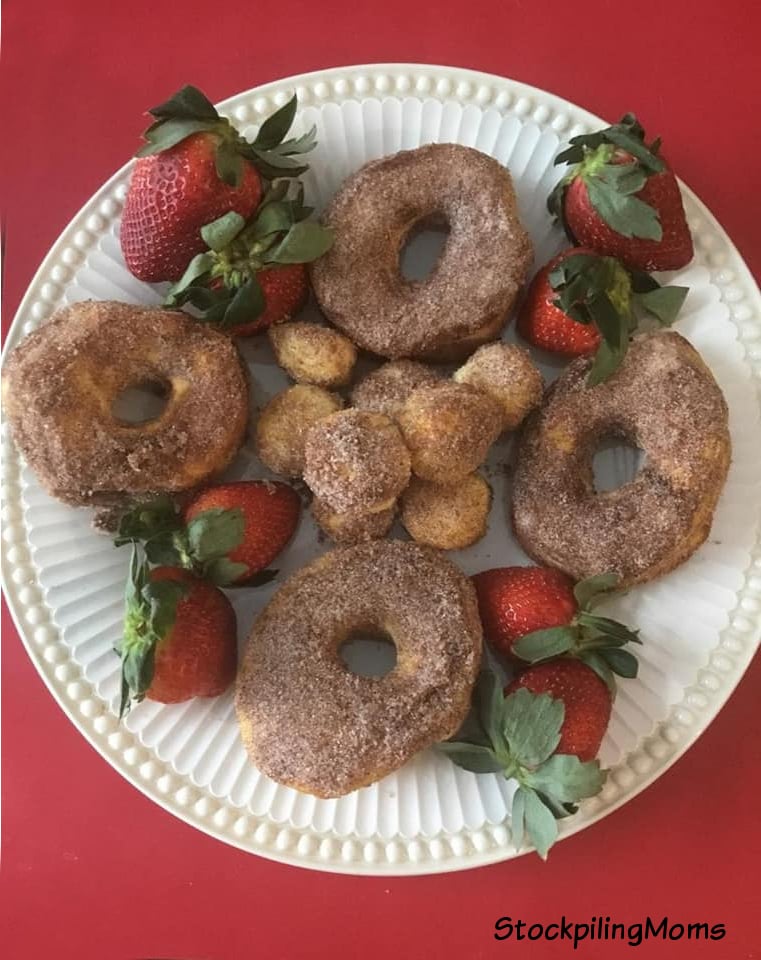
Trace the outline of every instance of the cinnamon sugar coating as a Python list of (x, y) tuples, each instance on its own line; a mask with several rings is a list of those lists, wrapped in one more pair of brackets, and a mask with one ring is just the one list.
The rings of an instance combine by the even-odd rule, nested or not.
[(353, 389), (351, 395), (351, 405), (358, 409), (382, 413), (395, 420), (409, 396), (420, 386), (434, 384), (442, 380), (441, 375), (432, 368), (424, 364), (409, 360), (398, 360), (386, 363), (363, 378)]
[[(589, 389), (584, 382), (592, 360), (583, 357), (573, 361), (549, 390), (543, 406), (526, 421), (518, 455), (512, 506), (514, 530), (525, 550), (537, 561), (562, 569), (576, 580), (609, 571), (619, 574), (622, 587), (644, 582), (664, 574), (686, 560), (706, 540), (730, 462), (731, 448), (725, 400), (708, 367), (687, 340), (673, 331), (635, 337), (620, 369), (605, 382)], [(615, 490), (597, 493), (593, 483), (592, 458), (602, 438), (619, 437), (644, 450), (646, 460), (634, 480)]]
[(273, 397), (261, 412), (256, 428), (256, 450), (263, 463), (276, 473), (290, 477), (301, 477), (304, 471), (306, 438), (311, 427), (320, 420), (341, 409), (343, 402), (338, 395), (313, 385), (295, 385)]
[[(115, 302), (87, 301), (59, 309), (44, 326), (27, 337), (9, 356), (4, 370), (3, 397), (14, 440), (44, 488), (53, 496), (74, 505), (110, 505), (126, 495), (184, 491), (202, 483), (227, 467), (243, 442), (248, 416), (248, 383), (240, 356), (231, 339), (179, 312)], [(115, 418), (111, 403), (125, 388), (146, 382), (163, 384), (168, 392), (166, 409), (155, 419), (134, 425)]]
[(457, 483), (444, 486), (413, 478), (401, 498), (401, 518), (403, 525), (416, 542), (443, 550), (463, 549), (475, 543), (486, 534), (488, 516), (491, 504), (491, 490), (487, 482), (475, 472)]
[(414, 391), (406, 402), (398, 418), (399, 427), (411, 454), (412, 470), (418, 477), (439, 484), (455, 484), (474, 471), (485, 461), (489, 448), (501, 433), (503, 421), (502, 407), (487, 394), (467, 384), (444, 381), (437, 384), (421, 387)]
[(355, 544), (384, 538), (393, 524), (396, 512), (396, 501), (387, 509), (371, 512), (356, 510), (350, 510), (340, 513), (333, 511), (321, 498), (315, 497), (311, 506), (313, 518), (320, 528), (330, 539), (339, 544)]
[(327, 388), (333, 388), (349, 384), (358, 354), (353, 343), (335, 330), (313, 323), (294, 321), (269, 327), (269, 336), (278, 364), (298, 383), (315, 385)]
[(317, 423), (307, 434), (304, 479), (313, 492), (332, 510), (339, 513), (351, 510), (370, 512), (388, 509), (407, 484), (410, 476), (410, 456), (397, 426), (385, 415), (350, 409), (333, 414)]
[(503, 408), (503, 429), (507, 431), (515, 430), (530, 412), (541, 403), (544, 387), (543, 377), (527, 350), (517, 345), (495, 342), (480, 347), (452, 377), (456, 382), (469, 384), (487, 393)]
[[(406, 541), (380, 541), (332, 550), (295, 574), (281, 587), (253, 625), (237, 676), (236, 707), (242, 738), (252, 760), (269, 778), (319, 797), (337, 797), (378, 780), (405, 764), (415, 753), (454, 734), (466, 716), (481, 657), (482, 637), (474, 588), (468, 578), (438, 552)], [(339, 648), (354, 631), (385, 631), (397, 646), (397, 663), (393, 670), (382, 678), (361, 677), (351, 672), (340, 659)]]
[[(362, 348), (384, 357), (453, 360), (470, 354), (480, 343), (498, 337), (523, 282), (532, 258), (532, 243), (518, 216), (515, 192), (509, 172), (499, 162), (476, 150), (455, 144), (431, 144), (370, 162), (345, 181), (323, 215), (324, 222), (336, 232), (333, 248), (310, 267), (314, 291), (326, 317)], [(428, 225), (445, 226), (449, 232), (442, 254), (428, 277), (423, 280), (407, 280), (400, 274), (400, 252), (410, 234)]]

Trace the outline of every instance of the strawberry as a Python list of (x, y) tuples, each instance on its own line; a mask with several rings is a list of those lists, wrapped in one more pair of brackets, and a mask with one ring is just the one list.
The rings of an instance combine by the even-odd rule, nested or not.
[(139, 561), (135, 548), (126, 594), (124, 635), (118, 650), (122, 666), (120, 718), (128, 711), (132, 701), (139, 702), (145, 697), (164, 703), (177, 703), (197, 696), (210, 697), (223, 693), (234, 681), (237, 661), (236, 620), (233, 608), (223, 593), (215, 587), (185, 571), (164, 566), (149, 570), (146, 563)]
[(669, 325), (676, 317), (688, 292), (686, 287), (662, 287), (647, 273), (627, 268), (615, 257), (601, 256), (585, 248), (579, 247), (565, 251), (542, 268), (532, 282), (518, 316), (517, 327), (521, 335), (534, 346), (569, 356), (596, 354), (586, 380), (592, 387), (613, 374), (625, 357), (631, 333), (637, 328), (638, 315), (644, 310), (662, 325)]
[(557, 752), (561, 754), (572, 754), (584, 762), (593, 760), (597, 754), (609, 722), (612, 706), (612, 698), (609, 688), (593, 670), (577, 659), (560, 658), (532, 666), (522, 673), (505, 688), (506, 697), (523, 687), (535, 694), (546, 693), (564, 703), (565, 711)]
[[(586, 758), (590, 746), (584, 712), (576, 705), (586, 689), (579, 680), (557, 684), (558, 691), (568, 697), (569, 705), (551, 689), (533, 692), (530, 683), (519, 685), (504, 696), (496, 674), (489, 668), (482, 671), (475, 688), (471, 711), (455, 739), (437, 745), (438, 749), (460, 767), (475, 773), (499, 773), (517, 783), (512, 802), (511, 827), (514, 845), (520, 849), (524, 833), (528, 835), (543, 859), (558, 835), (557, 820), (575, 813), (578, 800), (596, 795), (602, 788), (606, 775), (593, 756), (586, 760), (567, 747), (582, 749)], [(602, 716), (600, 691), (595, 689), (595, 697), (585, 717), (592, 720), (592, 710)], [(589, 671), (593, 680), (601, 687), (610, 712), (610, 697), (604, 685)], [(570, 740), (565, 733), (567, 728), (575, 738)]]
[(277, 572), (264, 569), (281, 551), (294, 533), (299, 518), (300, 500), (295, 491), (285, 483), (265, 481), (243, 481), (208, 487), (196, 494), (182, 512), (169, 497), (163, 496), (137, 506), (121, 517), (115, 542), (117, 546), (129, 543), (142, 545), (150, 563), (179, 567), (221, 586), (242, 584), (261, 585), (272, 579)]
[(201, 228), (201, 234), (208, 250), (193, 258), (180, 281), (170, 288), (165, 299), (166, 306), (181, 306), (190, 302), (195, 308), (197, 317), (237, 336), (245, 336), (262, 331), (272, 324), (289, 319), (304, 305), (308, 292), (308, 280), (305, 264), (321, 256), (333, 243), (332, 231), (309, 219), (313, 208), (304, 205), (303, 188), (300, 183), (292, 197), (288, 183), (280, 180), (271, 186), (254, 216), (247, 221), (234, 211)]
[(266, 121), (252, 144), (242, 138), (226, 118), (221, 117), (202, 91), (187, 85), (165, 102), (149, 111), (156, 121), (145, 131), (146, 144), (139, 152), (125, 201), (120, 236), (121, 246), (128, 269), (141, 280), (152, 282), (180, 279), (192, 257), (206, 249), (199, 229), (231, 211), (247, 219), (255, 210), (262, 196), (261, 177), (296, 176), (308, 168), (293, 157), (314, 147), (314, 129), (300, 139), (281, 142), (292, 122), (296, 107), (295, 97)]
[(247, 579), (265, 569), (283, 549), (292, 537), (298, 524), (301, 506), (300, 498), (293, 488), (282, 482), (258, 481), (240, 481), (209, 487), (197, 494), (185, 508), (184, 517), (188, 525), (210, 511), (240, 511), (243, 519), (243, 532), (241, 542), (226, 555), (231, 563), (244, 565), (247, 571), (236, 582)]
[(619, 123), (590, 135), (577, 136), (570, 140), (570, 147), (558, 155), (554, 163), (571, 163), (575, 165), (551, 193), (548, 203), (549, 209), (563, 225), (572, 242), (619, 259), (630, 268), (649, 271), (678, 269), (688, 264), (694, 255), (693, 245), (676, 178), (660, 154), (660, 139), (646, 144), (644, 130), (632, 114), (626, 114)]
[(602, 574), (574, 584), (564, 573), (553, 569), (534, 566), (494, 568), (473, 576), (485, 638), (497, 651), (510, 659), (533, 663), (566, 654), (584, 661), (613, 689), (615, 675), (631, 677), (637, 676), (638, 662), (629, 651), (621, 649), (627, 642), (640, 643), (637, 632), (609, 618), (592, 613), (595, 605), (615, 588), (618, 578), (615, 574)]

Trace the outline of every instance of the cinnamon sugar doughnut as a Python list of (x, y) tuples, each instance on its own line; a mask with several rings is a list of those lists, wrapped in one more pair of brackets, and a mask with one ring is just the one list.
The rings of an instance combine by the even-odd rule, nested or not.
[[(380, 541), (332, 550), (293, 575), (275, 594), (253, 626), (237, 675), (236, 710), (244, 745), (256, 766), (275, 781), (319, 797), (337, 797), (376, 781), (406, 763), (415, 753), (454, 734), (466, 716), (481, 657), (482, 635), (474, 589), (468, 578), (438, 552), (406, 541)], [(363, 677), (349, 671), (339, 655), (340, 646), (356, 632), (386, 632), (397, 647), (397, 665), (382, 678)]]
[[(559, 568), (577, 580), (605, 572), (618, 573), (622, 587), (644, 582), (664, 574), (686, 560), (708, 536), (716, 503), (723, 487), (731, 457), (726, 402), (708, 367), (688, 341), (673, 331), (635, 337), (620, 368), (607, 381), (590, 388), (584, 382), (592, 360), (583, 357), (573, 361), (550, 389), (543, 405), (526, 423), (518, 455), (512, 505), (515, 533), (526, 551), (538, 561)], [(634, 480), (616, 489), (598, 493), (593, 486), (592, 457), (602, 438), (619, 437), (644, 450), (646, 459)]]
[(399, 426), (411, 455), (412, 470), (418, 477), (439, 484), (457, 483), (478, 468), (485, 460), (490, 446), (502, 431), (503, 415), (500, 405), (487, 394), (467, 384), (444, 381), (434, 385), (420, 387), (411, 394), (398, 417)]
[(435, 384), (441, 380), (441, 375), (432, 368), (424, 364), (409, 360), (398, 360), (386, 363), (363, 378), (353, 389), (351, 395), (351, 405), (358, 409), (382, 413), (395, 420), (408, 398), (419, 386)]
[(480, 347), (452, 377), (456, 382), (467, 383), (489, 394), (503, 409), (503, 429), (507, 431), (515, 430), (530, 412), (541, 403), (544, 387), (542, 374), (532, 360), (528, 351), (518, 345), (495, 342)]
[(373, 512), (358, 510), (350, 510), (340, 513), (333, 511), (321, 498), (315, 497), (312, 503), (312, 516), (322, 531), (336, 543), (343, 544), (355, 544), (384, 538), (393, 524), (396, 512), (396, 502), (386, 509)]
[(385, 415), (350, 409), (338, 412), (320, 421), (309, 431), (306, 442), (304, 479), (313, 492), (332, 510), (340, 513), (350, 510), (373, 512), (388, 509), (407, 484), (410, 476), (410, 456), (397, 426)]
[[(3, 399), (15, 443), (49, 494), (73, 505), (110, 505), (126, 495), (184, 491), (206, 481), (229, 464), (243, 441), (248, 417), (248, 386), (242, 360), (230, 338), (180, 312), (113, 302), (87, 302), (73, 304), (57, 311), (45, 325), (28, 336), (8, 357), (3, 378)], [(167, 392), (167, 407), (155, 418), (138, 424), (121, 421), (111, 412), (114, 399), (127, 388), (143, 383), (161, 384)]]
[[(532, 260), (532, 243), (518, 216), (515, 193), (509, 172), (495, 160), (476, 150), (455, 144), (431, 144), (370, 162), (345, 181), (322, 218), (335, 234), (333, 247), (310, 267), (315, 294), (326, 317), (361, 347), (382, 357), (451, 360), (466, 356), (480, 344), (499, 336)], [(429, 225), (448, 227), (447, 242), (431, 274), (422, 281), (407, 280), (400, 274), (400, 253), (410, 234)]]

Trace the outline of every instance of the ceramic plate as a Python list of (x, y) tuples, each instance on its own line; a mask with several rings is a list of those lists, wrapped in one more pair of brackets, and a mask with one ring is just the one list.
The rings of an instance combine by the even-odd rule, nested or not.
[[(246, 850), (299, 866), (359, 874), (411, 874), (463, 869), (516, 856), (509, 829), (511, 786), (497, 775), (473, 776), (430, 750), (379, 783), (337, 800), (317, 800), (273, 783), (248, 761), (239, 739), (231, 695), (166, 707), (145, 701), (120, 725), (115, 716), (119, 663), (112, 649), (119, 639), (127, 556), (91, 529), (88, 511), (68, 508), (48, 498), (16, 453), (6, 431), (3, 435), (4, 571), (8, 600), (31, 659), (68, 716), (109, 763), (158, 804), (199, 829)], [(761, 313), (758, 289), (728, 237), (703, 204), (684, 186), (684, 201), (697, 248), (694, 262), (670, 278), (691, 288), (676, 328), (700, 351), (722, 387), (729, 405), (734, 459), (709, 540), (690, 561), (671, 574), (610, 604), (611, 613), (640, 627), (644, 641), (639, 679), (622, 683), (600, 759), (612, 771), (602, 793), (561, 826), (561, 838), (592, 824), (654, 781), (707, 727), (742, 675), (758, 643), (761, 602), (759, 387), (761, 383)], [(509, 167), (515, 181), (522, 215), (536, 245), (537, 265), (564, 244), (545, 209), (545, 197), (560, 174), (551, 161), (568, 137), (603, 126), (603, 122), (560, 98), (510, 80), (441, 66), (389, 65), (341, 68), (282, 80), (229, 99), (221, 108), (248, 134), (295, 90), (299, 98), (298, 131), (316, 123), (319, 141), (306, 180), (307, 194), (322, 207), (346, 176), (368, 160), (428, 142), (453, 141), (479, 148)], [(80, 211), (49, 252), (24, 299), (7, 340), (10, 348), (63, 304), (91, 298), (159, 304), (162, 291), (134, 280), (123, 265), (118, 240), (119, 220), (131, 167), (118, 172)], [(510, 536), (503, 478), (509, 443), (495, 447), (486, 471), (495, 493), (488, 536), (475, 547), (451, 556), (467, 572), (526, 560)], [(288, 383), (260, 339), (243, 346), (253, 374), (255, 409)], [(278, 563), (284, 577), (325, 549), (307, 516), (292, 546)], [(611, 485), (633, 474), (633, 452), (614, 449), (599, 456), (599, 477)], [(243, 637), (273, 588), (232, 592)], [(251, 451), (242, 454), (230, 472), (235, 478), (265, 475)]]

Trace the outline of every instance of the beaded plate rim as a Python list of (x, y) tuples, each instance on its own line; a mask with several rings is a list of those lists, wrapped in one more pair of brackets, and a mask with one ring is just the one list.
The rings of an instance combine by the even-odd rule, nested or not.
[[(20, 499), (21, 461), (2, 425), (3, 585), (15, 625), (30, 657), (48, 689), (70, 720), (111, 766), (151, 800), (195, 828), (235, 847), (286, 864), (330, 872), (367, 875), (416, 875), (460, 870), (502, 861), (519, 855), (511, 843), (509, 827), (504, 823), (412, 840), (350, 837), (295, 828), (239, 809), (190, 783), (141, 745), (137, 737), (119, 725), (76, 664), (70, 661), (43, 599), (37, 570), (32, 561)], [(517, 81), (464, 68), (419, 64), (371, 64), (331, 68), (277, 80), (224, 100), (219, 108), (241, 122), (254, 121), (283, 103), (294, 87), (302, 106), (374, 96), (417, 96), (493, 108), (563, 135), (570, 127), (595, 127), (604, 122), (587, 111), (555, 95)], [(676, 762), (705, 730), (731, 694), (749, 664), (761, 638), (761, 538), (759, 531), (735, 606), (709, 660), (668, 716), (612, 769), (602, 794), (584, 803), (576, 817), (561, 824), (561, 839), (593, 824), (641, 792)], [(120, 215), (131, 162), (115, 173), (70, 221), (42, 262), (22, 300), (6, 340), (4, 354), (52, 310), (59, 288), (103, 229)], [(723, 228), (691, 190), (682, 184), (698, 247), (736, 327), (758, 399), (761, 404), (761, 341), (761, 306), (761, 296), (751, 274)]]

